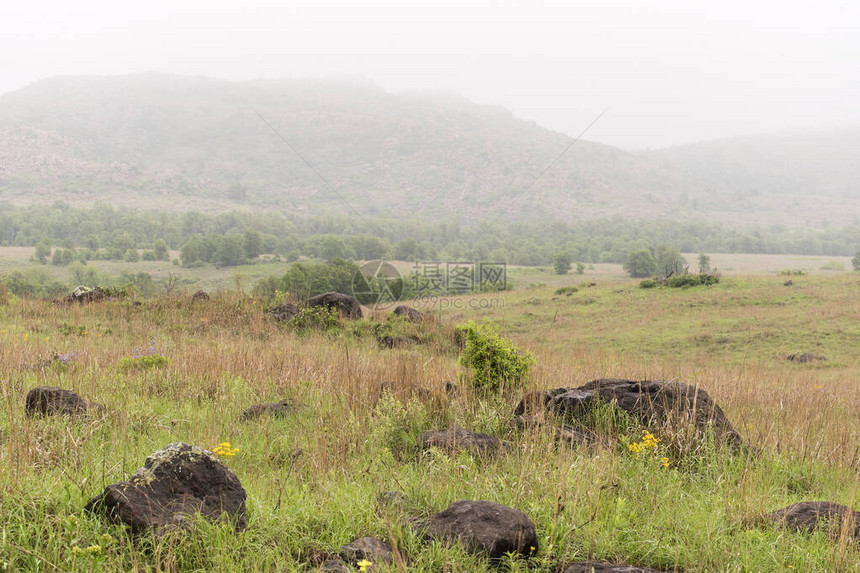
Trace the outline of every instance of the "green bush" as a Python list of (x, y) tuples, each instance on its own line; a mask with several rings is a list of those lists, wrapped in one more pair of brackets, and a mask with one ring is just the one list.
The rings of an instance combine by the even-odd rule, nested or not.
[(688, 274), (686, 275), (679, 275), (671, 277), (664, 282), (665, 286), (676, 288), (684, 288), (703, 285), (707, 286), (719, 283), (719, 277), (712, 274)]
[(645, 279), (639, 283), (639, 287), (645, 289), (653, 288), (657, 286), (659, 284), (656, 280), (652, 279)]
[(557, 289), (555, 292), (556, 295), (565, 295), (569, 293), (576, 293), (580, 290), (576, 287), (572, 286), (568, 286), (566, 287), (562, 287)]
[(314, 330), (326, 332), (336, 330), (340, 325), (338, 314), (334, 308), (321, 306), (319, 307), (303, 308), (301, 311), (288, 321), (287, 325), (300, 333), (305, 333)]
[(118, 365), (120, 370), (124, 372), (132, 370), (147, 370), (157, 368), (161, 368), (167, 365), (169, 361), (165, 356), (159, 355), (144, 355), (146, 356), (124, 357), (120, 360)]
[(458, 335), (463, 344), (459, 359), (460, 365), (472, 369), (473, 374), (471, 382), (475, 390), (496, 391), (524, 385), (530, 368), (535, 362), (533, 355), (527, 351), (516, 348), (512, 342), (499, 336), (489, 325), (477, 325), (472, 321), (457, 326)]

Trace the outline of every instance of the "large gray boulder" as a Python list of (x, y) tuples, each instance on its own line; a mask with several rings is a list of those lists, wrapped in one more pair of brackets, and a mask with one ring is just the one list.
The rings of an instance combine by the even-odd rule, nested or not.
[(103, 493), (91, 499), (85, 506), (86, 511), (105, 514), (112, 519), (128, 526), (135, 532), (151, 529), (162, 532), (187, 526), (191, 517), (197, 514), (215, 520), (227, 519), (238, 531), (246, 527), (245, 491), (238, 479), (212, 452), (184, 443), (173, 443), (147, 457), (144, 465), (127, 481), (107, 486)]
[(487, 501), (471, 501), (465, 500), (456, 502), (443, 511), (424, 518), (412, 519), (412, 525), (422, 536), (440, 541), (446, 544), (461, 544), (466, 551), (474, 554), (485, 555), (492, 559), (499, 559), (508, 553), (518, 553), (524, 556), (532, 556), (538, 550), (538, 540), (533, 522), (525, 513), (503, 505)]
[(560, 388), (527, 394), (516, 407), (515, 415), (521, 415), (545, 409), (571, 419), (581, 419), (601, 404), (612, 404), (637, 418), (644, 424), (661, 423), (671, 420), (692, 423), (701, 432), (711, 429), (717, 439), (734, 446), (743, 444), (740, 435), (736, 432), (722, 410), (703, 389), (678, 382), (661, 380), (647, 381), (637, 381), (621, 379), (598, 379), (576, 388)]

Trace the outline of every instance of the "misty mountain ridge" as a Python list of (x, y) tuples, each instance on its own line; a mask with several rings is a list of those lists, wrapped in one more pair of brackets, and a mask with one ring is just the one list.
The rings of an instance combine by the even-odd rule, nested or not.
[[(417, 217), (433, 220), (585, 220), (617, 215), (634, 218), (700, 219), (742, 225), (782, 224), (815, 227), (854, 223), (860, 210), (860, 128), (740, 137), (636, 153), (589, 141), (578, 141), (534, 182), (571, 142), (571, 137), (519, 119), (502, 107), (475, 104), (460, 96), (427, 92), (389, 93), (368, 80), (292, 79), (237, 81), (158, 74), (138, 74), (125, 76), (51, 78), (0, 97), (0, 201), (29, 202), (106, 200), (115, 204), (150, 208), (218, 210), (237, 207), (294, 213), (353, 215), (339, 195), (366, 217)], [(309, 168), (308, 163), (336, 190), (336, 194)]]

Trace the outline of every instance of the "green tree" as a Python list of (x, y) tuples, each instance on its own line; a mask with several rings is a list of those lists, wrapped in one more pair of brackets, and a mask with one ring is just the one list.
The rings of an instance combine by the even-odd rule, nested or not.
[(235, 266), (243, 263), (245, 258), (245, 247), (244, 238), (238, 234), (230, 234), (221, 238), (221, 240), (215, 250), (213, 262), (217, 265), (222, 266)]
[(388, 241), (376, 236), (368, 234), (352, 236), (349, 241), (357, 259), (364, 260), (371, 260), (382, 259), (387, 255), (390, 248)]
[(137, 262), (140, 260), (139, 254), (137, 250), (132, 248), (130, 248), (125, 250), (122, 257), (123, 261), (132, 263)]
[(37, 243), (35, 253), (36, 258), (40, 264), (46, 264), (48, 259), (51, 255), (51, 239), (45, 238)]
[(710, 257), (703, 253), (699, 255), (698, 259), (699, 273), (701, 274), (705, 274), (711, 271), (710, 261)]
[(585, 269), (585, 265), (583, 263), (579, 262), (576, 265), (576, 274), (580, 275), (584, 274)]
[(258, 259), (260, 254), (262, 253), (262, 237), (257, 231), (251, 230), (244, 233), (244, 249), (246, 258), (251, 259)]
[(654, 256), (657, 266), (656, 271), (659, 278), (665, 278), (686, 273), (687, 262), (680, 252), (677, 248), (664, 245), (659, 245), (655, 251)]
[(558, 253), (555, 257), (553, 263), (554, 269), (557, 275), (565, 275), (571, 270), (572, 266), (572, 259), (570, 254), (565, 252), (566, 253)]
[(854, 270), (856, 271), (860, 271), (860, 251), (858, 251), (854, 256), (852, 259), (852, 265)]
[(657, 269), (657, 263), (651, 252), (647, 248), (630, 254), (627, 260), (623, 265), (623, 269), (633, 278), (645, 278), (654, 275)]
[(169, 251), (167, 243), (162, 239), (160, 238), (155, 241), (153, 249), (155, 256), (157, 260), (169, 260)]

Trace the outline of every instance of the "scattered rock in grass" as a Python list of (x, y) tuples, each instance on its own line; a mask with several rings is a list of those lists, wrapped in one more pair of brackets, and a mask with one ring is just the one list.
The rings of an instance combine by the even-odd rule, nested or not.
[(244, 410), (240, 416), (240, 420), (249, 420), (265, 416), (278, 417), (284, 417), (295, 411), (295, 401), (288, 399), (279, 402), (271, 403), (263, 403), (252, 406)]
[(494, 453), (502, 446), (499, 439), (490, 435), (472, 432), (462, 428), (452, 428), (444, 430), (429, 431), (422, 434), (419, 439), (419, 446), (423, 451), (435, 447), (449, 454), (453, 454), (464, 451), (474, 455), (485, 455)]
[(360, 303), (357, 299), (349, 295), (335, 292), (328, 292), (308, 299), (308, 307), (321, 307), (333, 308), (342, 316), (348, 319), (359, 319), (363, 316)]
[(814, 353), (807, 352), (805, 353), (792, 353), (786, 358), (790, 361), (801, 363), (806, 363), (813, 362), (817, 360), (821, 361), (825, 361), (828, 359), (824, 356), (815, 355)]
[(393, 336), (386, 336), (379, 338), (380, 345), (389, 349), (403, 348), (415, 344), (417, 341), (411, 338), (403, 336), (391, 337)]
[(246, 523), (245, 507), (246, 493), (235, 474), (219, 461), (212, 452), (184, 443), (173, 443), (147, 457), (143, 468), (139, 468), (129, 480), (107, 486), (103, 493), (91, 499), (85, 506), (85, 510), (103, 514), (130, 527), (134, 533), (149, 529), (162, 533), (190, 524), (189, 518), (197, 514), (210, 519), (228, 519), (238, 532), (245, 529)]
[(520, 402), (515, 411), (515, 416), (546, 409), (561, 415), (576, 418), (582, 417), (601, 403), (613, 403), (619, 408), (639, 418), (642, 423), (661, 422), (678, 418), (691, 420), (701, 432), (711, 427), (716, 438), (734, 446), (740, 446), (743, 442), (721, 409), (704, 390), (682, 383), (670, 381), (636, 381), (620, 379), (598, 379), (576, 388), (561, 388), (528, 394)]
[(815, 529), (822, 529), (827, 530), (837, 535), (842, 531), (843, 526), (847, 525), (849, 534), (860, 540), (860, 512), (854, 511), (847, 506), (825, 501), (808, 501), (794, 504), (782, 509), (773, 512), (767, 515), (766, 519), (779, 525), (795, 529), (799, 531), (811, 531)]
[(793, 286), (793, 282), (792, 280), (788, 280), (784, 282), (783, 285), (787, 287)]
[(283, 303), (274, 307), (268, 311), (268, 314), (274, 318), (277, 322), (287, 322), (299, 313), (300, 309), (296, 305), (289, 303)]
[(410, 524), (423, 536), (448, 544), (462, 544), (465, 550), (473, 554), (486, 555), (493, 559), (499, 559), (508, 553), (518, 553), (524, 556), (530, 556), (538, 550), (538, 540), (533, 522), (525, 513), (503, 505), (487, 501), (473, 501), (466, 500), (455, 502), (445, 510), (424, 518), (413, 518)]
[(380, 493), (377, 497), (377, 502), (380, 507), (401, 510), (406, 500), (406, 496), (400, 491), (387, 491)]
[(573, 564), (564, 569), (563, 573), (664, 573), (652, 568), (635, 566), (623, 564), (614, 564), (606, 562), (586, 561)]
[(321, 566), (319, 570), (325, 573), (351, 573), (351, 570), (347, 564), (342, 560), (340, 559), (326, 560)]
[[(372, 537), (363, 537), (340, 547), (339, 554), (342, 560), (353, 565), (357, 566), (358, 562), (366, 560), (374, 564), (381, 563), (379, 564), (390, 565), (394, 563), (394, 558), (392, 547), (387, 543)], [(368, 569), (373, 570), (375, 566), (371, 565)]]
[(101, 301), (109, 298), (109, 293), (100, 287), (91, 288), (81, 285), (75, 288), (72, 294), (66, 298), (66, 302), (75, 302), (82, 304)]
[(407, 321), (412, 322), (422, 322), (425, 318), (423, 313), (414, 308), (404, 305), (399, 305), (394, 309), (393, 314), (396, 316), (404, 317)]
[(550, 424), (536, 416), (517, 416), (511, 422), (511, 426), (516, 430), (520, 432), (528, 431), (533, 429), (541, 431), (553, 432), (552, 433), (556, 442), (572, 447), (581, 446), (587, 447), (595, 444), (599, 441), (597, 435), (591, 432), (577, 429), (572, 426), (564, 424), (560, 425), (556, 425)]
[(101, 405), (89, 402), (75, 392), (56, 387), (43, 386), (31, 389), (25, 399), (25, 414), (29, 416), (41, 415), (41, 416), (57, 414), (66, 415), (81, 415), (92, 409), (100, 409)]
[(203, 290), (199, 290), (193, 294), (191, 298), (192, 302), (205, 302), (210, 300), (210, 295)]

